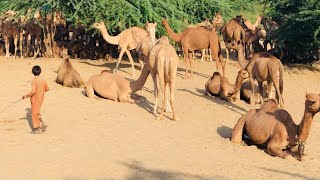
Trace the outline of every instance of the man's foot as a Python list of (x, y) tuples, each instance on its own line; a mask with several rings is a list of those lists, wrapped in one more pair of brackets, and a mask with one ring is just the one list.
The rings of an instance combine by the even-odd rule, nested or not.
[(42, 124), (41, 131), (42, 129), (42, 132), (46, 131), (46, 130), (48, 126), (46, 124)]
[(34, 130), (29, 133), (31, 134), (42, 134), (42, 131), (40, 127), (38, 128), (37, 128)]

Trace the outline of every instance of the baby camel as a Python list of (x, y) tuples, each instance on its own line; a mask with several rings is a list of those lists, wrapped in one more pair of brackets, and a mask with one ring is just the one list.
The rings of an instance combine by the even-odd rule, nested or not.
[(271, 99), (264, 104), (260, 109), (253, 109), (249, 111), (240, 118), (233, 129), (232, 133), (231, 142), (238, 144), (242, 143), (242, 138), (244, 134), (249, 137), (250, 141), (255, 144), (264, 147), (266, 145), (267, 151), (270, 155), (277, 156), (283, 158), (287, 158), (289, 154), (286, 150), (290, 152), (292, 148), (298, 145), (298, 154), (300, 160), (304, 154), (304, 144), (308, 137), (311, 127), (314, 115), (320, 111), (320, 94), (308, 93), (307, 92), (306, 97), (304, 114), (302, 120), (299, 125), (296, 125), (289, 113), (285, 110), (278, 108), (275, 100)]
[(222, 99), (229, 102), (231, 101), (230, 97), (234, 100), (238, 99), (237, 98), (236, 96), (233, 96), (239, 92), (241, 85), (244, 79), (248, 78), (248, 73), (245, 71), (241, 69), (238, 73), (235, 84), (231, 84), (226, 77), (222, 76), (221, 75), (219, 72), (214, 72), (213, 76), (208, 80), (205, 86), (206, 94), (207, 95), (211, 94), (209, 95), (215, 96), (219, 95), (221, 99)]
[[(177, 69), (179, 62), (179, 58), (173, 46), (169, 44), (169, 40), (167, 36), (162, 36), (158, 41), (156, 45), (151, 49), (148, 60), (146, 66), (150, 69), (150, 73), (153, 79), (154, 85), (154, 91), (155, 99), (154, 112), (155, 116), (158, 104), (157, 101), (158, 91), (161, 96), (162, 100), (162, 107), (160, 116), (157, 117), (157, 119), (162, 120), (167, 96), (166, 95), (166, 87), (170, 87), (170, 102), (173, 114), (173, 120), (178, 120), (178, 117), (176, 116), (176, 112), (174, 104), (175, 99), (174, 94)], [(160, 88), (158, 85), (157, 80), (161, 81), (160, 82)]]

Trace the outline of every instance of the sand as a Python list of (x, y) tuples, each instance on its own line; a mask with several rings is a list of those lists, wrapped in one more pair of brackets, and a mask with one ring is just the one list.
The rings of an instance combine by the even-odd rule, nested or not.
[[(284, 160), (280, 158), (271, 156), (255, 146), (245, 146), (232, 144), (229, 139), (231, 135), (231, 131), (239, 117), (249, 109), (249, 105), (242, 101), (228, 103), (217, 98), (203, 95), (205, 83), (215, 70), (215, 63), (194, 61), (195, 74), (193, 79), (183, 81), (184, 61), (180, 60), (176, 88), (176, 102), (177, 114), (181, 120), (176, 122), (171, 120), (173, 114), (167, 113), (163, 121), (157, 121), (152, 113), (154, 100), (152, 78), (149, 77), (142, 91), (136, 93), (143, 102), (139, 104), (125, 104), (105, 99), (90, 100), (82, 93), (83, 89), (75, 89), (65, 88), (55, 83), (56, 71), (61, 63), (61, 59), (35, 59), (15, 60), (11, 58), (7, 59), (0, 57), (0, 111), (8, 106), (10, 107), (0, 114), (0, 160), (0, 179), (13, 180), (29, 179), (38, 180), (70, 180), (139, 179), (282, 179), (320, 179), (320, 115), (315, 115), (305, 152), (312, 159), (302, 162), (291, 160)], [(319, 92), (320, 70), (297, 65), (296, 67), (285, 67), (284, 80), (284, 93), (285, 107), (298, 124), (301, 120), (304, 110), (305, 92)], [(31, 68), (36, 64), (41, 66), (43, 71), (42, 75), (47, 81), (52, 91), (45, 94), (45, 101), (42, 108), (42, 116), (49, 126), (46, 132), (40, 135), (30, 134), (30, 103), (28, 99), (9, 106), (29, 91), (32, 77)], [(85, 80), (104, 69), (109, 69), (115, 67), (115, 62), (84, 60), (71, 60), (74, 66)], [(227, 77), (234, 83), (239, 67), (237, 61), (232, 61), (227, 64)], [(130, 79), (131, 68), (128, 62), (123, 62), (120, 66), (119, 74)]]

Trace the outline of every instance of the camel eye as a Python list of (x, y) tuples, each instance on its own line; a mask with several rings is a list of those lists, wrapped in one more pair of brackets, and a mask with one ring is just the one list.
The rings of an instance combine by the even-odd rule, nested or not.
[(312, 104), (316, 103), (316, 101), (314, 100), (310, 100), (311, 105)]

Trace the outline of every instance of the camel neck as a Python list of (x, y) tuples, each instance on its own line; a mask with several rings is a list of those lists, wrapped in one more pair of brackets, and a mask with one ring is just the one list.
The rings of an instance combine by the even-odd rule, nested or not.
[(238, 60), (240, 65), (243, 70), (246, 70), (247, 66), (248, 65), (250, 61), (245, 59), (243, 47), (244, 46), (240, 44), (239, 46), (238, 44)]
[(261, 19), (257, 19), (254, 25), (256, 27), (258, 27), (261, 22)]
[(148, 68), (145, 65), (144, 67), (139, 78), (135, 81), (130, 82), (130, 86), (132, 93), (133, 93), (141, 89), (145, 83), (150, 72)]
[(236, 81), (234, 85), (234, 94), (236, 94), (241, 88), (242, 83), (244, 79), (244, 78), (241, 77), (240, 72), (237, 77)]
[(174, 40), (176, 42), (180, 42), (182, 35), (182, 33), (180, 33), (178, 34), (173, 31), (169, 25), (170, 24), (166, 21), (164, 21), (163, 24), (170, 38)]
[(116, 36), (110, 36), (107, 31), (106, 27), (104, 26), (103, 28), (99, 29), (103, 38), (109, 43), (114, 45), (118, 45), (119, 43), (119, 36), (120, 34)]
[(306, 141), (308, 137), (311, 127), (313, 119), (314, 114), (310, 112), (306, 109), (303, 117), (301, 122), (300, 123), (298, 127), (298, 141), (302, 143)]

